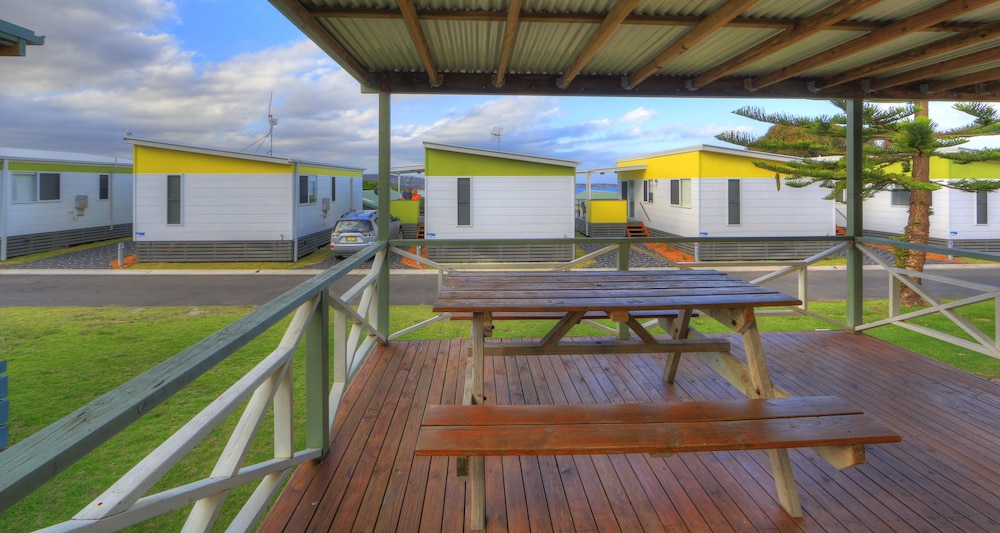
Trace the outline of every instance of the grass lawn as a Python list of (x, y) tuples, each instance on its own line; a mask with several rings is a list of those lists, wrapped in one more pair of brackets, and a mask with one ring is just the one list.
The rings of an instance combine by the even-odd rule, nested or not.
[[(126, 381), (152, 367), (251, 311), (251, 307), (161, 307), (139, 308), (0, 308), (0, 359), (8, 359), (11, 442), (20, 441)], [(287, 320), (197, 380), (191, 387), (154, 409), (138, 423), (104, 445), (26, 499), (0, 515), (0, 532), (31, 531), (69, 518), (134, 465), (135, 458), (143, 457), (278, 345)], [(989, 380), (1000, 378), (1000, 361), (898, 328), (885, 326), (869, 333)], [(184, 483), (210, 472), (219, 449), (235, 423), (234, 418), (209, 437), (209, 445), (197, 447), (154, 491)], [(828, 323), (807, 317), (760, 317), (761, 331), (829, 329)], [(494, 335), (500, 338), (541, 336), (549, 323), (536, 321), (498, 321)], [(411, 339), (458, 338), (468, 336), (468, 322), (440, 322), (407, 336)], [(431, 316), (429, 307), (392, 307), (393, 332)], [(965, 317), (993, 335), (993, 305), (982, 304), (963, 311)], [(178, 513), (158, 518), (137, 529), (143, 531), (179, 531), (184, 516)], [(265, 421), (249, 462), (256, 462), (270, 457), (271, 427)], [(830, 317), (843, 317), (843, 303), (822, 302), (811, 304), (811, 310)], [(866, 312), (870, 321), (885, 315), (885, 302), (868, 302)], [(707, 333), (722, 332), (723, 328), (706, 318), (696, 318), (695, 327)], [(923, 323), (955, 330), (945, 318), (929, 317)], [(570, 335), (601, 334), (599, 330), (581, 324)], [(297, 386), (297, 420), (304, 418), (301, 384)], [(303, 376), (302, 354), (297, 355), (295, 380)], [(223, 510), (224, 522), (236, 514), (235, 505)], [(239, 489), (232, 494), (240, 503), (250, 489)], [(297, 428), (299, 447), (303, 444), (304, 430)]]

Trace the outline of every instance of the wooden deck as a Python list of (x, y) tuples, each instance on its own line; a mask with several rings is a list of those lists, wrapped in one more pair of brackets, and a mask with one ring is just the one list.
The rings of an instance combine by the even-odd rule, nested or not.
[[(1000, 531), (1000, 387), (872, 338), (840, 332), (764, 334), (773, 382), (797, 395), (836, 395), (851, 401), (902, 435), (903, 443), (868, 447), (868, 463), (845, 471), (834, 470), (810, 450), (791, 450), (804, 513), (802, 519), (790, 519), (778, 505), (768, 457), (764, 451), (680, 454), (667, 458), (633, 455), (486, 458), (487, 531), (713, 531)], [(414, 456), (412, 451), (425, 404), (461, 402), (467, 341), (400, 341), (376, 351), (349, 389), (334, 427), (332, 450), (325, 462), (301, 466), (263, 523), (260, 531), (465, 531), (468, 523), (465, 485), (454, 478), (454, 458)], [(486, 359), (486, 400), (497, 404), (663, 402), (741, 398), (739, 393), (692, 356), (683, 358), (675, 384), (662, 382), (662, 355), (612, 355), (608, 356), (508, 357)], [(739, 337), (731, 336), (735, 353), (739, 354)]]

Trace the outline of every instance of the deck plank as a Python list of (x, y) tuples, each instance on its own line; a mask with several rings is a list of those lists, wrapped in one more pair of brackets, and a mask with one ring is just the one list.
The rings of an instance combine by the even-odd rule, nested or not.
[[(841, 396), (901, 434), (903, 443), (868, 447), (868, 463), (837, 472), (810, 450), (791, 450), (805, 516), (798, 520), (788, 517), (777, 502), (768, 457), (763, 451), (681, 454), (659, 459), (647, 455), (496, 457), (487, 458), (487, 531), (849, 531), (1000, 531), (1000, 395), (1000, 387), (864, 335), (833, 332), (764, 334), (773, 381), (793, 394)], [(468, 531), (467, 487), (454, 476), (455, 458), (414, 456), (415, 434), (426, 403), (459, 403), (468, 345), (464, 340), (400, 341), (377, 349), (347, 390), (332, 434), (331, 452), (327, 460), (301, 465), (260, 527), (260, 531)], [(486, 360), (487, 401), (503, 404), (579, 404), (663, 402), (740, 399), (740, 394), (695, 357), (683, 356), (675, 384), (662, 382), (663, 355), (652, 354), (591, 356), (501, 357)], [(730, 336), (737, 357), (742, 357), (738, 337)]]

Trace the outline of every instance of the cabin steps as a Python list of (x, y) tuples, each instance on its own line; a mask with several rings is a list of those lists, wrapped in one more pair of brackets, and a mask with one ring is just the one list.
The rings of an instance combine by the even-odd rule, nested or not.
[(423, 221), (420, 221), (417, 226), (416, 238), (419, 239), (424, 239), (425, 237), (425, 230)]
[(633, 237), (651, 237), (648, 229), (643, 222), (629, 222), (626, 226), (626, 237), (632, 238)]

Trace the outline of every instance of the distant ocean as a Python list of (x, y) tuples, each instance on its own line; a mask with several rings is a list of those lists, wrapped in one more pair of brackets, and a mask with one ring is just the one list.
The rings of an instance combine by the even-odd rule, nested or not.
[[(614, 192), (618, 191), (617, 185), (613, 184), (592, 184), (591, 189), (593, 191), (610, 192)], [(586, 184), (582, 184), (578, 183), (576, 186), (576, 193), (580, 193), (586, 191)]]

